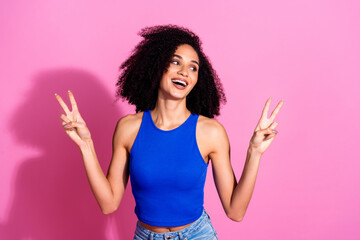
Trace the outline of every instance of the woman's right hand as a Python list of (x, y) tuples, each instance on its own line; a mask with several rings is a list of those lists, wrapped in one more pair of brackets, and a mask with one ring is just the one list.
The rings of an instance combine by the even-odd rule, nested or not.
[(87, 140), (91, 140), (91, 134), (79, 112), (73, 93), (69, 90), (68, 93), (71, 104), (72, 109), (71, 112), (66, 104), (58, 94), (55, 94), (55, 96), (60, 105), (63, 109), (65, 113), (60, 116), (60, 117), (63, 121), (62, 123), (65, 131), (69, 136), (78, 146), (79, 147), (85, 144)]

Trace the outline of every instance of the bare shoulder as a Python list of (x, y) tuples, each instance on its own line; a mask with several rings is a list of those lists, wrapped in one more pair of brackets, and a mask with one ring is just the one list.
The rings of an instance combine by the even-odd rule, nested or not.
[(198, 121), (198, 123), (197, 128), (199, 129), (199, 133), (202, 135), (206, 135), (208, 137), (215, 138), (220, 136), (221, 135), (226, 134), (225, 128), (224, 128), (222, 124), (215, 119), (206, 117), (201, 115), (200, 114)]
[(229, 143), (228, 137), (225, 129), (222, 124), (215, 119), (210, 118), (200, 115), (198, 119), (197, 128), (196, 132), (198, 144), (200, 149), (203, 150), (205, 156), (217, 151), (217, 148), (221, 146), (222, 147), (226, 147)]
[(114, 144), (116, 140), (116, 142), (120, 143), (125, 146), (128, 150), (130, 150), (140, 128), (142, 120), (143, 112), (139, 112), (134, 114), (129, 114), (123, 117), (118, 120), (114, 134)]
[(141, 124), (143, 113), (144, 112), (140, 112), (133, 114), (129, 114), (123, 117), (118, 120), (117, 127), (126, 128), (130, 127), (128, 128), (137, 127), (135, 126)]

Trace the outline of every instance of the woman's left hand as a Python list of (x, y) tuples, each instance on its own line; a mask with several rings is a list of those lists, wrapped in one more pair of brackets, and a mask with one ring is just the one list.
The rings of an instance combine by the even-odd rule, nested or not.
[(266, 102), (265, 106), (262, 113), (261, 117), (256, 127), (253, 135), (250, 141), (249, 148), (261, 154), (263, 154), (265, 151), (271, 144), (274, 139), (274, 138), (278, 132), (275, 128), (278, 126), (278, 123), (273, 121), (275, 118), (282, 106), (284, 102), (283, 100), (280, 101), (275, 109), (272, 113), (269, 119), (268, 116), (267, 118), (271, 101), (270, 97)]

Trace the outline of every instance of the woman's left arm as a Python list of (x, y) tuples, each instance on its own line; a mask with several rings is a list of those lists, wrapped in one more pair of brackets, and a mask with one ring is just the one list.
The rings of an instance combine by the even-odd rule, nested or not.
[(268, 119), (267, 117), (269, 108), (271, 101), (271, 97), (267, 101), (263, 110), (262, 115), (256, 127), (248, 147), (246, 160), (241, 177), (238, 183), (235, 177), (230, 161), (230, 144), (225, 130), (219, 123), (214, 132), (214, 138), (213, 150), (209, 155), (212, 161), (214, 181), (221, 201), (227, 216), (234, 221), (242, 221), (252, 196), (255, 185), (257, 175), (261, 157), (265, 150), (269, 147), (277, 133), (275, 129), (278, 125), (274, 120), (284, 102), (283, 100), (279, 102), (277, 106)]

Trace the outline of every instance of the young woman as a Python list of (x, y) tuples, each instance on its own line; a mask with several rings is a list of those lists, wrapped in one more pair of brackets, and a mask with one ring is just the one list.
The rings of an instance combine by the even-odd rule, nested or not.
[(230, 145), (225, 129), (213, 116), (219, 115), (220, 104), (226, 101), (221, 84), (207, 57), (202, 51), (200, 39), (190, 30), (172, 25), (145, 27), (139, 34), (144, 38), (136, 47), (132, 54), (121, 66), (122, 72), (117, 83), (118, 89), (117, 94), (136, 106), (136, 113), (127, 115), (118, 121), (113, 138), (113, 155), (106, 177), (101, 169), (95, 151), (90, 132), (79, 112), (73, 93), (68, 92), (72, 108), (71, 112), (59, 95), (54, 95), (65, 112), (61, 117), (65, 131), (80, 149), (90, 186), (103, 213), (108, 214), (114, 212), (119, 206), (130, 175), (132, 190), (136, 203), (135, 212), (138, 218), (134, 239), (218, 239), (209, 217), (203, 206), (205, 180), (209, 161), (212, 165), (215, 184), (224, 210), (228, 217), (235, 221), (242, 221), (253, 192), (261, 156), (273, 141), (277, 133), (275, 129), (278, 124), (274, 120), (284, 102), (279, 103), (268, 119), (268, 114), (271, 98), (267, 100), (261, 116), (249, 144), (246, 161), (240, 180), (236, 180), (230, 161)]

